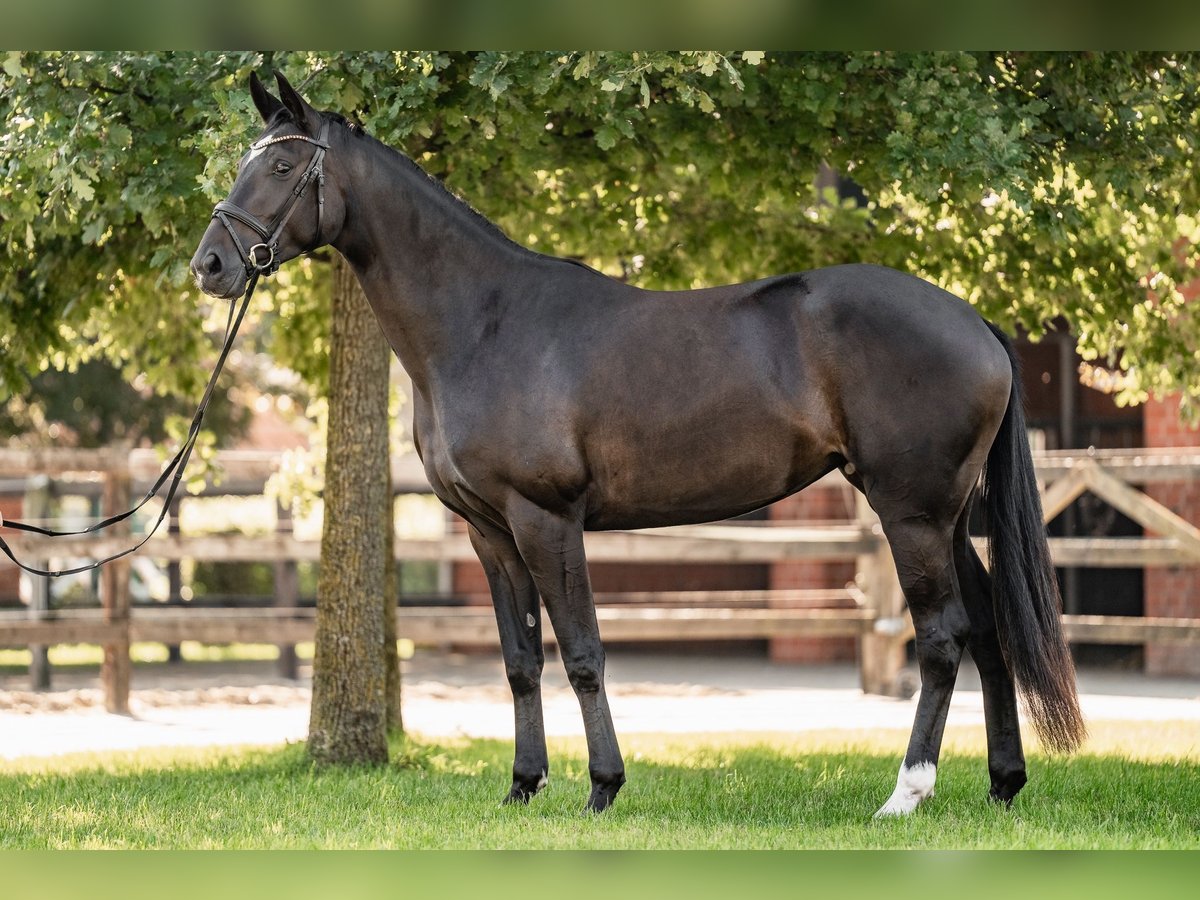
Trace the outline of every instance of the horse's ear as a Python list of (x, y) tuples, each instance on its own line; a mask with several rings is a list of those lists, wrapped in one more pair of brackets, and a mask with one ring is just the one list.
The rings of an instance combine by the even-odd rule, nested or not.
[(283, 105), (288, 109), (297, 125), (306, 130), (310, 130), (311, 126), (318, 120), (318, 113), (301, 97), (280, 72), (276, 71), (275, 76)]
[(249, 80), (250, 91), (254, 103), (265, 123), (269, 122), (279, 110), (283, 108), (283, 103), (277, 98), (269, 93), (255, 73), (251, 72)]

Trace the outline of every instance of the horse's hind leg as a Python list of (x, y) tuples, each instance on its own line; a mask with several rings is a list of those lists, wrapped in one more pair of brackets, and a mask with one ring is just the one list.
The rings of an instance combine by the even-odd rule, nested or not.
[(1026, 782), (1026, 767), (1022, 747), (1014, 680), (1004, 660), (996, 628), (990, 578), (971, 542), (967, 529), (968, 507), (960, 517), (954, 536), (955, 565), (965, 608), (970, 621), (969, 648), (980, 674), (985, 716), (990, 780), (990, 798), (1009, 804)]
[(546, 746), (540, 685), (544, 661), (544, 654), (538, 594), (528, 569), (519, 554), (511, 536), (482, 522), (479, 527), (472, 525), (469, 530), (470, 538), (487, 576), (493, 599), (507, 677), (513, 694), (515, 726), (515, 751), (512, 786), (505, 803), (526, 802), (547, 783), (548, 759)]
[(917, 657), (922, 683), (914, 725), (907, 751), (900, 769), (895, 790), (876, 816), (907, 815), (933, 793), (936, 771), (947, 713), (969, 625), (959, 594), (951, 548), (952, 527), (932, 524), (919, 516), (882, 521), (915, 627)]

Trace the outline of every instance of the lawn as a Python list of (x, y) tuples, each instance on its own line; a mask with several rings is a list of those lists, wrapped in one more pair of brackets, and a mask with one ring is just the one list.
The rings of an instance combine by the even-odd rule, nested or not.
[(1196, 723), (1094, 723), (1089, 752), (1067, 759), (1030, 754), (1030, 783), (1011, 811), (988, 803), (981, 731), (949, 730), (936, 795), (909, 819), (876, 821), (870, 816), (893, 787), (903, 734), (835, 732), (804, 735), (680, 736), (632, 735), (625, 742), (629, 781), (614, 807), (600, 817), (580, 814), (588, 789), (583, 741), (552, 741), (550, 786), (527, 807), (501, 807), (513, 750), (508, 742), (485, 740), (437, 743), (400, 738), (393, 742), (391, 764), (382, 768), (317, 769), (307, 761), (302, 744), (273, 749), (144, 751), (134, 754), (90, 755), (0, 763), (0, 848), (1085, 848), (1198, 848), (1200, 842), (1200, 728)]

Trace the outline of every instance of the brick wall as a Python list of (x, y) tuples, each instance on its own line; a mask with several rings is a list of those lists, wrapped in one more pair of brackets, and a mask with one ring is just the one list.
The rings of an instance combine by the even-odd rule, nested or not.
[[(16, 602), (19, 595), (19, 583), (20, 571), (16, 566), (10, 565), (7, 559), (0, 555), (0, 559), (4, 559), (4, 564), (0, 569), (0, 600), (7, 604)], [(0, 497), (0, 514), (6, 519), (18, 520), (22, 518), (22, 512), (23, 500), (21, 496)]]
[[(1200, 618), (1200, 567), (1150, 567), (1146, 569), (1144, 585), (1145, 615)], [(1148, 447), (1200, 446), (1200, 431), (1186, 426), (1180, 421), (1178, 398), (1154, 399), (1145, 406), (1145, 442)], [(1192, 646), (1165, 644), (1147, 644), (1145, 648), (1145, 669), (1148, 674), (1167, 675), (1200, 675), (1200, 650)], [(1193, 524), (1200, 524), (1200, 484), (1194, 482), (1147, 485), (1147, 493)]]
[[(843, 521), (853, 517), (853, 501), (842, 487), (814, 486), (774, 504), (769, 510), (772, 521)], [(852, 562), (789, 561), (770, 564), (770, 589), (840, 589), (855, 578), (855, 566)], [(772, 661), (787, 662), (817, 663), (855, 660), (857, 653), (857, 641), (852, 638), (789, 638), (775, 638), (769, 642), (769, 654)], [(822, 602), (811, 605), (851, 607), (852, 603), (847, 600), (843, 603)]]

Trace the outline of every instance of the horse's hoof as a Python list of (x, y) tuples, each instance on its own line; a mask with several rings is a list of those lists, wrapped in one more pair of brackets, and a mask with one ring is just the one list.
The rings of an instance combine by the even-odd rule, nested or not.
[(989, 798), (992, 802), (1004, 804), (1006, 808), (1011, 808), (1014, 799), (1027, 782), (1027, 773), (1022, 766), (1008, 771), (998, 771), (994, 769), (990, 772), (991, 778), (991, 785), (989, 793)]
[(520, 790), (514, 786), (502, 802), (502, 805), (508, 805), (521, 804), (528, 805), (529, 801), (532, 796), (531, 792)]
[(622, 776), (618, 781), (606, 784), (594, 784), (584, 810), (584, 814), (600, 813), (607, 809), (613, 802), (625, 780)]
[(509, 793), (503, 802), (503, 806), (517, 803), (528, 804), (531, 798), (548, 784), (547, 773), (544, 769), (536, 779), (528, 779), (516, 778)]
[(936, 765), (930, 762), (922, 762), (909, 767), (902, 763), (897, 779), (897, 786), (888, 801), (874, 814), (876, 819), (907, 816), (916, 810), (922, 802), (933, 795), (936, 776)]
[(1005, 807), (1011, 809), (1016, 796), (1026, 783), (1027, 779), (1025, 772), (1021, 771), (1012, 774), (1002, 779), (994, 779), (989, 792), (989, 800), (995, 803), (1003, 803)]
[(593, 791), (589, 797), (583, 813), (585, 816), (604, 812), (612, 803), (615, 798), (613, 795), (603, 792)]

